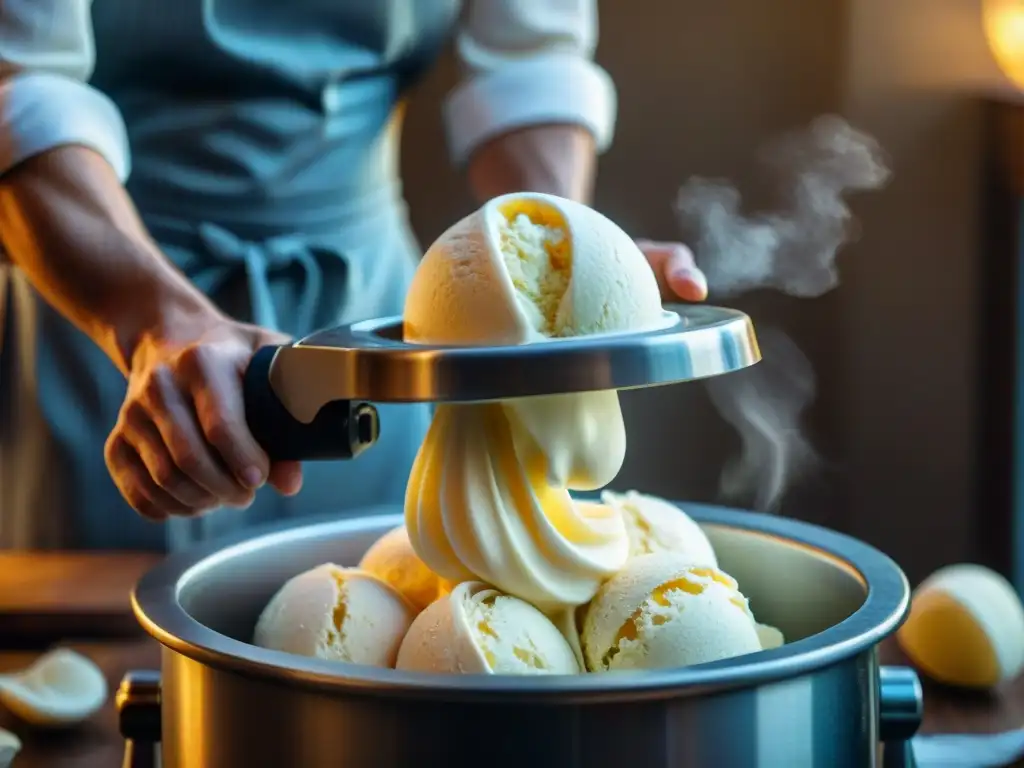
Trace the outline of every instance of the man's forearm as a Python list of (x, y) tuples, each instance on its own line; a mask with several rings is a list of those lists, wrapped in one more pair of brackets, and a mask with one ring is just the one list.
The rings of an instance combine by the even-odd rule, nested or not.
[(502, 194), (523, 191), (543, 192), (587, 203), (591, 201), (596, 164), (595, 142), (590, 133), (581, 127), (572, 125), (546, 125), (530, 127), (505, 134), (485, 143), (473, 153), (467, 168), (470, 187), (480, 203)]
[(147, 336), (161, 333), (183, 320), (216, 312), (213, 306), (161, 253), (144, 228), (126, 192), (105, 160), (88, 148), (68, 146), (55, 149), (28, 160), (0, 178), (0, 238), (11, 261), (25, 273), (44, 299), (97, 343), (125, 373), (129, 370), (136, 346)]

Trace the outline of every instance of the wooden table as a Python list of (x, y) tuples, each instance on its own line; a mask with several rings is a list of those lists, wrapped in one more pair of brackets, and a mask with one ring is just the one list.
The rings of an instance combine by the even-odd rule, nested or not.
[(0, 726), (17, 733), (24, 746), (14, 763), (14, 768), (116, 768), (122, 764), (123, 744), (118, 731), (113, 696), (125, 672), (131, 669), (156, 669), (159, 665), (159, 646), (141, 632), (131, 613), (129, 594), (134, 583), (160, 559), (154, 555), (135, 553), (110, 554), (0, 552), (0, 673), (25, 668), (56, 639), (72, 636), (92, 638), (87, 641), (58, 643), (92, 658), (105, 673), (110, 692), (106, 706), (88, 722), (69, 731), (32, 731), (0, 708)]
[[(1024, 727), (1024, 674), (1000, 689), (989, 693), (969, 693), (950, 689), (922, 680), (925, 697), (924, 720), (920, 733), (997, 733)], [(887, 641), (882, 648), (881, 657), (884, 664), (908, 665), (906, 658), (893, 641)]]
[[(93, 659), (105, 673), (112, 694), (106, 706), (88, 722), (68, 732), (34, 732), (0, 710), (0, 726), (18, 733), (24, 746), (13, 768), (116, 768), (121, 765), (123, 746), (118, 730), (112, 696), (126, 670), (158, 668), (159, 654), (156, 642), (142, 636), (126, 637), (122, 636), (63, 644)], [(59, 623), (59, 612), (65, 610), (79, 628), (100, 617), (105, 626), (126, 626), (128, 592), (139, 573), (153, 563), (151, 557), (95, 558), (87, 569), (79, 559), (19, 564), (30, 569), (17, 571), (23, 606), (29, 604), (48, 631)], [(990, 695), (969, 695), (926, 684), (925, 720), (922, 733), (992, 733), (1024, 726), (1024, 676)], [(10, 581), (14, 580), (4, 556), (0, 553), (0, 641), (10, 646), (12, 630)], [(40, 640), (35, 648), (0, 650), (0, 672), (26, 668), (46, 646)], [(898, 648), (891, 641), (882, 648), (882, 663), (905, 664)], [(88, 580), (93, 586), (91, 590), (82, 586), (82, 572), (103, 575)], [(36, 573), (36, 579), (28, 579), (26, 573)], [(69, 594), (75, 606), (68, 606)], [(109, 617), (119, 614), (117, 622)]]
[[(70, 642), (67, 646), (93, 659), (103, 670), (111, 689), (107, 705), (89, 721), (76, 729), (62, 732), (36, 731), (27, 728), (4, 711), (0, 711), (0, 726), (16, 733), (22, 741), (23, 749), (14, 762), (12, 768), (119, 768), (123, 755), (123, 742), (119, 734), (113, 696), (124, 673), (131, 669), (157, 669), (159, 665), (159, 651), (156, 642), (148, 639), (107, 640), (96, 642)], [(29, 665), (38, 654), (37, 652), (1, 651), (0, 656), (0, 672), (21, 669)]]
[[(0, 726), (15, 731), (23, 739), (24, 747), (13, 768), (117, 768), (121, 763), (123, 745), (118, 732), (112, 696), (111, 700), (92, 720), (76, 730), (64, 733), (32, 732), (0, 711)], [(1024, 678), (990, 696), (968, 696), (926, 685), (925, 722), (921, 732), (990, 733), (1024, 726)], [(113, 694), (123, 674), (130, 669), (156, 669), (158, 665), (158, 647), (148, 639), (131, 640), (72, 643), (67, 645), (96, 661), (104, 671)], [(37, 654), (30, 652), (0, 652), (0, 672), (27, 666)], [(889, 663), (900, 663), (899, 650), (888, 645), (883, 651), (883, 658)]]

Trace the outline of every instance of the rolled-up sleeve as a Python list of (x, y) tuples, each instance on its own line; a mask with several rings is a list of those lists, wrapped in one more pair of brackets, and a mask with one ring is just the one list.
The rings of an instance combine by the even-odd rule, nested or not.
[(106, 159), (123, 182), (130, 172), (130, 155), (125, 127), (119, 111), (110, 99), (88, 84), (96, 60), (91, 19), (91, 0), (4, 0), (0, 5), (0, 174), (35, 155), (63, 145), (81, 145), (91, 148)]
[(555, 123), (580, 125), (592, 133), (600, 152), (611, 144), (616, 116), (616, 92), (610, 76), (593, 61), (598, 35), (596, 0), (470, 0), (456, 39), (456, 49), (463, 71), (463, 78), (445, 103), (445, 121), (452, 160), (461, 165), (478, 145), (502, 133), (526, 126)]

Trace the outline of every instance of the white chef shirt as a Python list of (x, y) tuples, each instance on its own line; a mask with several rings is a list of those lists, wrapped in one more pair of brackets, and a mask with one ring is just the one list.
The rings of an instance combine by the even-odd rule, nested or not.
[[(582, 125), (594, 135), (599, 152), (607, 148), (612, 139), (616, 113), (616, 93), (609, 75), (592, 61), (598, 37), (596, 0), (467, 0), (455, 42), (463, 78), (444, 103), (444, 114), (450, 152), (455, 163), (462, 164), (479, 144), (508, 130), (537, 124), (562, 123)], [(92, 0), (6, 0), (0, 7), (0, 173), (39, 153), (64, 145), (84, 145), (104, 156), (122, 181), (128, 177), (131, 163), (126, 128), (114, 102), (88, 84), (96, 58), (91, 15)]]

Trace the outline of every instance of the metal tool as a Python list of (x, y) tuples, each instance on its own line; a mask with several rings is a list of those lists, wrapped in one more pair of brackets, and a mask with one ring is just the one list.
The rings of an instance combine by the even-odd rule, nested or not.
[(262, 348), (254, 357), (245, 375), (246, 414), (252, 432), (273, 460), (351, 459), (374, 444), (381, 428), (373, 403), (424, 403), (477, 402), (553, 394), (646, 387), (689, 381), (740, 370), (761, 360), (751, 319), (741, 311), (704, 305), (683, 305), (664, 310), (664, 323), (649, 331), (554, 339), (513, 346), (429, 346), (403, 342), (401, 317), (369, 320), (312, 334), (289, 346)]

